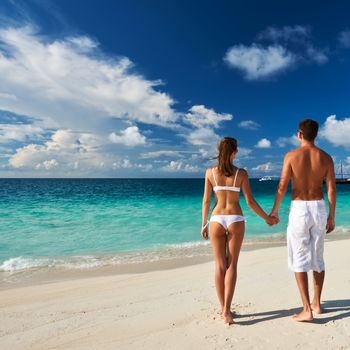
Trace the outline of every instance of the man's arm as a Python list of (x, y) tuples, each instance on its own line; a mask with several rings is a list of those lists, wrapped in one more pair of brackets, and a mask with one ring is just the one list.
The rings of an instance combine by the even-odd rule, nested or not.
[(335, 218), (336, 196), (336, 187), (335, 178), (334, 165), (333, 161), (331, 157), (329, 157), (329, 163), (326, 175), (326, 182), (328, 199), (329, 209), (329, 213), (327, 221), (326, 232), (329, 233), (334, 230), (335, 226)]
[(276, 192), (274, 205), (270, 215), (278, 218), (278, 211), (281, 203), (287, 191), (289, 182), (291, 177), (291, 168), (290, 157), (291, 159), (290, 153), (287, 153), (284, 159), (284, 161), (280, 179), (278, 187)]

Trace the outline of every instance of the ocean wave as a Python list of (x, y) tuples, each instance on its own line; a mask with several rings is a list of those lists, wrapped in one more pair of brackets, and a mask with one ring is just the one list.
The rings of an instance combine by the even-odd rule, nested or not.
[[(129, 264), (136, 264), (183, 258), (189, 258), (207, 256), (212, 256), (210, 241), (194, 241), (172, 244), (160, 245), (152, 249), (126, 252), (120, 252), (113, 254), (79, 255), (63, 257), (13, 257), (6, 260), (0, 265), (0, 272), (13, 273), (32, 269), (51, 268), (74, 269), (90, 269), (111, 266)], [(265, 236), (247, 237), (244, 242), (244, 246), (254, 246), (259, 247), (260, 244), (277, 243), (285, 243), (285, 232), (280, 232)], [(327, 239), (340, 238), (350, 233), (349, 227), (338, 226), (332, 235), (327, 235)]]

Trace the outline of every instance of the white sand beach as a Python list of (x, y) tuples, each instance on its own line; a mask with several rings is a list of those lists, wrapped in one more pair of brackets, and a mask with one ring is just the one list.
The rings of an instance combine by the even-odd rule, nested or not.
[(300, 309), (299, 295), (293, 274), (287, 270), (287, 256), (286, 247), (275, 247), (241, 252), (239, 265), (239, 274), (233, 306), (236, 324), (231, 326), (225, 326), (217, 313), (218, 307), (213, 278), (214, 266), (212, 262), (164, 270), (84, 278), (5, 289), (0, 291), (0, 348), (6, 350), (47, 349), (119, 349), (281, 349), (350, 349), (350, 240), (337, 240), (325, 242), (326, 277), (323, 296), (323, 305), (326, 312), (309, 323), (297, 323), (291, 320), (291, 315)]

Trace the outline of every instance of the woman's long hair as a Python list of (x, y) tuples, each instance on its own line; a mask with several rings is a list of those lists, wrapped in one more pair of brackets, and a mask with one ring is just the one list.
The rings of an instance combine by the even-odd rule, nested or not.
[(231, 177), (234, 173), (234, 168), (232, 163), (230, 159), (232, 153), (237, 151), (237, 141), (235, 138), (229, 137), (224, 137), (220, 142), (218, 146), (218, 169), (221, 174), (227, 177)]

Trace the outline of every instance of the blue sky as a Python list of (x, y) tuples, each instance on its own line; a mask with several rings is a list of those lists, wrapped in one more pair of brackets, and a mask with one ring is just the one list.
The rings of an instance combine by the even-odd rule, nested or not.
[(334, 157), (336, 164), (342, 159), (348, 168), (350, 164), (349, 70), (350, 66), (350, 22), (347, 16), (350, 6), (346, 1), (329, 2), (273, 1), (102, 1), (92, 0), (84, 1), (4, 0), (0, 5), (0, 177), (202, 177), (205, 168), (212, 165), (218, 140), (223, 136), (237, 137), (239, 144), (238, 166), (247, 168), (250, 176), (276, 175), (280, 172), (284, 153), (297, 146), (296, 135), (298, 121), (306, 117), (316, 119), (320, 124), (318, 144)]

